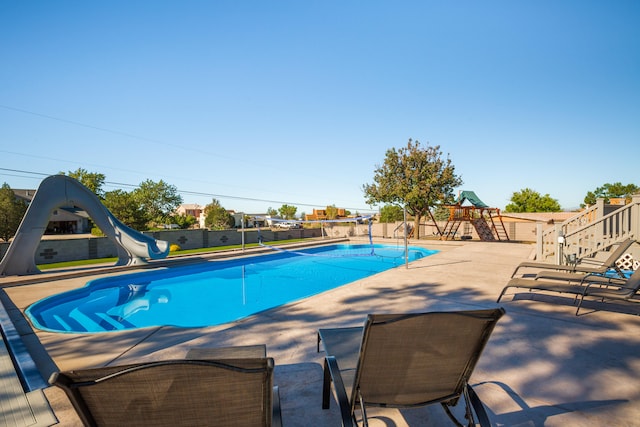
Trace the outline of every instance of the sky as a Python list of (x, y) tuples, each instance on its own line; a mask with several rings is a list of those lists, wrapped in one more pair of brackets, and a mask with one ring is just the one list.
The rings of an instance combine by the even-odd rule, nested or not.
[(380, 206), (367, 204), (362, 185), (373, 183), (375, 168), (383, 163), (388, 149), (405, 147), (410, 138), (424, 145), (439, 146), (444, 158), (449, 157), (464, 184), (458, 190), (473, 190), (487, 205), (504, 209), (514, 193), (528, 188), (556, 199), (564, 210), (578, 209), (587, 193), (607, 183), (640, 184), (640, 2), (633, 0), (375, 1), (114, 0), (109, 2), (0, 0), (0, 181), (15, 189), (36, 188), (45, 176), (82, 169), (106, 175), (104, 190), (131, 190), (145, 180), (163, 181), (176, 187), (186, 203), (209, 204), (215, 197), (225, 208), (254, 214), (287, 204), (297, 206), (299, 214), (332, 205), (360, 213), (376, 212)]

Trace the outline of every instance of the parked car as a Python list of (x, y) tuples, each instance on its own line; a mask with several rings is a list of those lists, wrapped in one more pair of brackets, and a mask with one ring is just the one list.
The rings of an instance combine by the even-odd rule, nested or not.
[(300, 224), (293, 222), (278, 222), (274, 224), (276, 228), (291, 229), (296, 229), (301, 228)]

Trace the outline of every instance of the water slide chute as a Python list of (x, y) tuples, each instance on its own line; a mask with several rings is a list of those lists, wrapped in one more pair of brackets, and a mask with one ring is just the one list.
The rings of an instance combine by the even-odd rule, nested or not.
[(78, 181), (65, 175), (54, 175), (46, 178), (42, 181), (25, 214), (13, 240), (0, 264), (0, 275), (22, 275), (35, 274), (40, 272), (35, 263), (35, 254), (53, 211), (61, 207), (76, 206), (86, 211), (94, 222), (115, 245), (118, 253), (118, 261), (115, 265), (134, 265), (146, 263), (148, 259), (163, 259), (169, 254), (169, 242), (158, 240), (141, 233), (125, 225), (114, 216), (102, 203), (96, 195)]

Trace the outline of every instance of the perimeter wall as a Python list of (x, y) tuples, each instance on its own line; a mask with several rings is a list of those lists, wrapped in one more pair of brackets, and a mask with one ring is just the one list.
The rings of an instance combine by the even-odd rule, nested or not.
[[(116, 257), (117, 253), (116, 247), (108, 238), (90, 236), (86, 235), (44, 235), (36, 251), (35, 258), (36, 264), (43, 264), (79, 260)], [(247, 228), (244, 233), (238, 229), (212, 231), (204, 229), (182, 230), (171, 230), (143, 233), (156, 239), (179, 245), (183, 249), (193, 249), (242, 244), (244, 239), (245, 244), (257, 243), (259, 235), (257, 229)], [(344, 237), (368, 239), (368, 224), (340, 225), (328, 226), (323, 229), (295, 229), (274, 231), (267, 229), (261, 229), (260, 234), (265, 242), (303, 238), (336, 237)], [(536, 242), (536, 222), (506, 222), (505, 225), (511, 241)], [(377, 223), (372, 225), (372, 237), (379, 239), (403, 239), (402, 222), (395, 223)], [(478, 235), (470, 224), (462, 224), (456, 235), (457, 240), (463, 235), (471, 236), (471, 240), (479, 240)], [(421, 225), (420, 235), (422, 239), (437, 239), (436, 227), (432, 225)], [(0, 245), (0, 260), (7, 250), (9, 243), (3, 241)], [(440, 226), (444, 228), (444, 221)]]
[[(97, 237), (84, 234), (82, 235), (45, 235), (40, 242), (35, 254), (35, 264), (44, 264), (78, 260), (117, 257), (117, 248), (108, 237)], [(192, 230), (172, 230), (143, 233), (156, 239), (179, 245), (181, 249), (193, 249), (232, 245), (241, 245), (243, 241), (243, 233), (239, 230), (234, 229), (218, 231), (211, 231), (203, 229), (196, 229)], [(260, 232), (265, 242), (271, 242), (291, 239), (321, 237), (321, 229), (299, 229), (272, 231), (263, 228)], [(244, 235), (244, 244), (258, 243), (258, 232), (254, 229), (246, 229)], [(6, 242), (1, 242), (0, 247), (0, 260), (4, 255), (10, 245)]]

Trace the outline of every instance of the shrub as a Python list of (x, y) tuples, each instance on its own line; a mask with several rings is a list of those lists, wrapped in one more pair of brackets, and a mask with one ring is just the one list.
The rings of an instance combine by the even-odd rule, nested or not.
[(100, 237), (104, 237), (106, 236), (102, 231), (101, 229), (95, 226), (91, 228), (91, 234), (94, 236)]
[(171, 244), (170, 247), (170, 252), (174, 252), (182, 250), (181, 249), (181, 247), (177, 244)]

